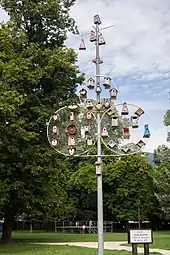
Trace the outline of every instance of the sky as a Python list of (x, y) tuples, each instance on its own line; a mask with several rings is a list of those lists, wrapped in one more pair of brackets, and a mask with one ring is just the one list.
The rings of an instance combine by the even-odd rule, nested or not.
[[(143, 108), (146, 114), (142, 117), (145, 123), (149, 124), (151, 135), (146, 144), (145, 151), (151, 152), (159, 146), (166, 143), (167, 129), (163, 124), (163, 117), (169, 107), (170, 75), (170, 20), (169, 16), (170, 0), (92, 0), (77, 0), (75, 6), (71, 9), (70, 14), (76, 21), (80, 34), (88, 34), (93, 28), (93, 16), (99, 13), (102, 23), (101, 28), (111, 25), (115, 27), (103, 30), (102, 34), (107, 44), (100, 46), (100, 56), (104, 63), (101, 66), (101, 75), (112, 77), (112, 86), (118, 90), (118, 99), (116, 104), (126, 102)], [(87, 79), (95, 75), (95, 66), (91, 61), (95, 56), (95, 44), (89, 42), (89, 35), (85, 35), (84, 39), (86, 46), (86, 51), (79, 51), (79, 47), (81, 36), (69, 34), (66, 45), (75, 49), (78, 54), (77, 63), (81, 71), (85, 73)], [(0, 10), (0, 20), (7, 20), (7, 14)], [(142, 137), (141, 128), (139, 131), (135, 131), (138, 138)], [(109, 96), (109, 91), (102, 91), (104, 97)], [(89, 96), (93, 97), (93, 93)]]

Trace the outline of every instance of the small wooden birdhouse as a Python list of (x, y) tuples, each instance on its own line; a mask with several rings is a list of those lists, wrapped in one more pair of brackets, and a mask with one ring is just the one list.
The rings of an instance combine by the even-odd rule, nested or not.
[(93, 141), (91, 137), (88, 137), (87, 140), (87, 144), (88, 146), (92, 146), (93, 145)]
[(85, 47), (84, 39), (81, 39), (81, 44), (80, 42), (79, 50), (86, 50), (86, 45)]
[(108, 146), (111, 148), (114, 148), (116, 145), (116, 143), (112, 140), (111, 139), (107, 145)]
[(125, 153), (126, 153), (130, 152), (130, 148), (128, 147), (122, 147), (122, 151)]
[(129, 113), (127, 105), (127, 103), (123, 103), (121, 115), (128, 115)]
[(96, 33), (92, 30), (90, 34), (90, 42), (95, 42), (96, 40)]
[(130, 133), (129, 128), (123, 128), (123, 136), (125, 139), (129, 139), (130, 135)]
[(110, 95), (111, 99), (112, 99), (116, 100), (117, 98), (117, 93), (118, 93), (117, 89), (113, 88), (111, 89), (110, 90)]
[(73, 146), (73, 148), (76, 144), (76, 140), (75, 136), (68, 136), (68, 146)]
[(92, 112), (90, 111), (89, 110), (86, 114), (86, 118), (87, 120), (91, 120), (92, 118)]
[(110, 100), (108, 99), (104, 99), (104, 105), (106, 109), (110, 108)]
[(89, 134), (90, 129), (89, 126), (85, 126), (84, 129), (84, 131), (86, 135)]
[(90, 78), (88, 81), (88, 86), (87, 87), (91, 90), (95, 89), (94, 88), (94, 86), (95, 80), (92, 78)]
[(59, 118), (59, 115), (56, 113), (54, 113), (53, 118), (55, 121)]
[(102, 137), (108, 137), (108, 132), (106, 127), (103, 127), (102, 133)]
[(75, 113), (74, 112), (70, 112), (70, 122), (73, 122), (71, 123), (75, 122)]
[(81, 97), (84, 98), (88, 97), (87, 96), (87, 92), (86, 89), (82, 88), (79, 92)]
[(75, 112), (78, 108), (78, 105), (70, 105), (68, 106), (69, 110), (70, 110)]
[(104, 77), (104, 81), (103, 85), (105, 88), (106, 89), (110, 89), (111, 83), (111, 78), (109, 77)]
[(54, 145), (54, 147), (57, 146), (58, 142), (57, 139), (53, 139), (51, 143), (53, 147)]
[(99, 102), (95, 105), (96, 109), (100, 111), (103, 105)]
[(119, 120), (118, 116), (112, 116), (112, 127), (118, 127), (119, 125)]
[(138, 128), (138, 116), (132, 116), (131, 119), (132, 124), (132, 128)]
[(98, 14), (97, 13), (94, 17), (94, 24), (96, 24), (100, 25), (101, 24), (101, 20)]
[(135, 113), (136, 115), (140, 117), (143, 113), (144, 115), (144, 110), (142, 108), (138, 108), (136, 112)]
[(71, 155), (71, 156), (75, 154), (75, 148), (72, 147), (68, 149), (69, 155)]
[(87, 100), (86, 105), (87, 109), (92, 109), (93, 107), (93, 101), (91, 100)]
[(101, 33), (100, 32), (99, 39), (99, 45), (103, 45), (106, 44), (106, 43)]
[(114, 113), (110, 108), (107, 112), (108, 115), (110, 116), (114, 114)]
[(136, 145), (140, 147), (141, 149), (144, 145), (145, 147), (145, 144), (141, 139)]
[(75, 125), (69, 125), (67, 129), (67, 134), (70, 135), (75, 135), (77, 131), (77, 129)]
[(148, 125), (148, 124), (144, 126), (144, 133), (143, 138), (149, 138), (150, 136), (150, 131)]
[(53, 126), (53, 133), (58, 135), (58, 130), (57, 126)]

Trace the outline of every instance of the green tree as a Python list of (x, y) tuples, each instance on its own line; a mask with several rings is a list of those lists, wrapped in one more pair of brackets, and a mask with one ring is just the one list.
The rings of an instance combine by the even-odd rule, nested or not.
[[(72, 210), (72, 203), (69, 203), (68, 195), (65, 187), (69, 173), (63, 157), (57, 155), (49, 146), (46, 136), (46, 124), (51, 114), (61, 106), (72, 101), (76, 100), (75, 92), (77, 85), (82, 82), (83, 78), (80, 74), (78, 68), (75, 64), (76, 58), (76, 54), (72, 49), (68, 49), (63, 46), (64, 41), (67, 31), (74, 29), (74, 23), (67, 14), (71, 5), (71, 1), (10, 1), (0, 1), (1, 5), (9, 14), (11, 18), (7, 24), (1, 24), (0, 29), (0, 90), (2, 97), (0, 105), (0, 187), (0, 202), (4, 209), (4, 215), (5, 219), (2, 238), (2, 242), (11, 242), (12, 223), (15, 215), (25, 213), (49, 217), (56, 217), (61, 218)], [(31, 24), (32, 35), (29, 34), (30, 29), (26, 25)], [(43, 16), (41, 25), (36, 20)], [(59, 31), (52, 33), (50, 26)], [(58, 7), (58, 11), (54, 20), (54, 12)]]

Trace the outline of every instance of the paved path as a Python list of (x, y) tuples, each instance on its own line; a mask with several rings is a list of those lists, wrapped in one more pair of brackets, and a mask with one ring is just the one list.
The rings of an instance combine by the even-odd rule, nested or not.
[[(105, 242), (104, 244), (104, 248), (107, 250), (121, 250), (132, 251), (132, 247), (130, 246), (121, 246), (127, 244), (127, 242)], [(53, 245), (64, 245), (75, 246), (91, 248), (97, 248), (98, 246), (97, 242), (72, 242), (68, 243), (42, 243), (40, 244)], [(156, 249), (151, 248), (150, 251), (151, 252), (159, 253), (165, 255), (170, 255), (170, 250)], [(144, 249), (142, 248), (138, 248), (138, 253), (144, 253)]]

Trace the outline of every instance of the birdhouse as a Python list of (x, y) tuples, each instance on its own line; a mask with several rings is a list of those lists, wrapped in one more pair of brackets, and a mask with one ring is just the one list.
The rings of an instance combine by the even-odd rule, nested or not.
[(118, 127), (119, 125), (119, 120), (118, 116), (112, 116), (112, 127)]
[(99, 83), (96, 88), (96, 92), (99, 93), (101, 93), (101, 88)]
[(93, 141), (91, 137), (88, 137), (87, 140), (87, 144), (88, 146), (92, 146), (93, 145)]
[(128, 153), (130, 150), (130, 148), (128, 147), (122, 147), (122, 151), (125, 153)]
[(104, 89), (109, 89), (111, 85), (111, 78), (109, 77), (104, 77), (104, 81), (103, 86), (106, 88)]
[(91, 100), (87, 100), (86, 105), (86, 106), (88, 109), (92, 109), (93, 107), (93, 101)]
[(85, 47), (84, 39), (81, 39), (81, 44), (80, 42), (79, 50), (86, 50), (86, 45)]
[(145, 147), (145, 144), (141, 139), (136, 145), (140, 147), (141, 149), (144, 145)]
[(74, 112), (70, 112), (70, 122), (75, 122), (75, 113)]
[(76, 140), (75, 136), (68, 136), (68, 146), (75, 146), (76, 144)]
[(103, 127), (102, 133), (102, 137), (108, 137), (108, 135), (107, 128), (105, 127)]
[(54, 146), (57, 146), (58, 142), (56, 139), (53, 139), (51, 143), (53, 147)]
[(69, 125), (67, 129), (67, 134), (70, 135), (75, 135), (77, 131), (77, 129), (75, 125)]
[(129, 114), (128, 110), (127, 103), (123, 103), (121, 115), (128, 115)]
[(53, 133), (58, 135), (58, 130), (57, 126), (53, 126)]
[(117, 93), (118, 93), (117, 89), (113, 88), (111, 89), (110, 90), (110, 95), (111, 99), (112, 99), (116, 100), (117, 98)]
[(103, 105), (99, 102), (95, 105), (96, 109), (100, 111)]
[(84, 133), (87, 135), (88, 134), (90, 129), (89, 126), (85, 126), (84, 129)]
[(90, 34), (90, 42), (92, 42), (96, 41), (96, 35), (94, 31), (92, 30)]
[(110, 100), (108, 99), (104, 99), (104, 105), (106, 109), (110, 108)]
[(91, 78), (88, 80), (88, 87), (91, 91), (92, 89), (93, 91), (94, 87), (95, 80)]
[[(92, 62), (96, 64), (97, 62), (96, 58), (91, 60), (93, 61)], [(99, 62), (99, 64), (103, 64), (103, 60), (100, 59)]]
[(129, 139), (130, 135), (130, 133), (129, 128), (123, 128), (123, 136), (125, 139)]
[(116, 145), (116, 143), (112, 140), (111, 139), (107, 145), (108, 146), (111, 148), (114, 148)]
[(101, 33), (100, 32), (99, 39), (99, 45), (105, 45), (106, 43)]
[(94, 17), (94, 24), (96, 24), (100, 25), (101, 23), (101, 22), (100, 18), (98, 14), (97, 13)]
[(86, 118), (87, 120), (91, 120), (92, 118), (92, 112), (90, 111), (89, 110), (86, 114)]
[(108, 115), (110, 116), (114, 114), (114, 113), (110, 108), (107, 112)]
[(82, 88), (79, 92), (81, 97), (84, 98), (86, 98), (87, 94), (87, 93), (86, 89)]
[(135, 113), (136, 115), (140, 117), (143, 113), (144, 115), (144, 110), (142, 108), (138, 108), (136, 112)]
[(78, 109), (78, 105), (70, 105), (68, 106), (69, 110), (74, 111), (76, 111)]
[(75, 151), (75, 148), (69, 148), (68, 151), (70, 156), (74, 155)]
[(56, 121), (59, 117), (60, 116), (56, 113), (53, 115), (53, 119)]
[(131, 119), (132, 124), (132, 128), (138, 128), (138, 117), (136, 116), (132, 116)]
[(144, 134), (143, 138), (149, 138), (150, 136), (150, 131), (148, 125), (145, 125), (144, 128)]

